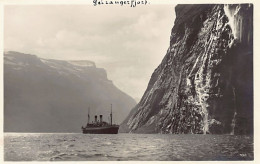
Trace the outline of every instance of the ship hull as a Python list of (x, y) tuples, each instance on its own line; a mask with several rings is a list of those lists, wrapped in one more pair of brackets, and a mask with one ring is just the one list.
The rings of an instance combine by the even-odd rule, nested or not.
[(106, 127), (87, 127), (82, 129), (82, 132), (85, 134), (118, 134), (118, 132), (119, 126), (110, 126)]

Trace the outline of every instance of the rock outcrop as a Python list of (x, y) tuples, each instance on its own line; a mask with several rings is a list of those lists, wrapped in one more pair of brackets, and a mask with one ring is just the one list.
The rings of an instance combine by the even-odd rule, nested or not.
[(94, 115), (98, 115), (103, 114), (105, 121), (108, 121), (108, 117), (110, 113), (110, 104), (113, 104), (113, 120), (117, 123), (121, 123), (130, 111), (136, 104), (135, 100), (121, 91), (113, 85), (112, 81), (108, 80), (106, 72), (103, 68), (97, 68), (94, 62), (88, 61), (67, 61), (46, 59), (38, 58), (37, 56), (15, 52), (6, 52), (4, 58), (4, 132), (81, 132), (81, 126), (87, 124), (88, 107), (90, 107), (91, 122), (94, 120)]
[(141, 100), (132, 110), (120, 128), (120, 132), (146, 133), (203, 134), (249, 134), (253, 133), (253, 8), (252, 4), (216, 5), (177, 5), (175, 9), (176, 11), (176, 18), (174, 26), (171, 33), (170, 41), (170, 45), (164, 58), (152, 75), (147, 88)]

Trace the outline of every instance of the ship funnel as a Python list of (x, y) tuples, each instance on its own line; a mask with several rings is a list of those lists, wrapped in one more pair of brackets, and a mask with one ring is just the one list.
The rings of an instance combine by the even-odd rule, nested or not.
[(95, 115), (95, 123), (97, 123), (97, 115)]
[(102, 123), (102, 115), (100, 115), (100, 123)]

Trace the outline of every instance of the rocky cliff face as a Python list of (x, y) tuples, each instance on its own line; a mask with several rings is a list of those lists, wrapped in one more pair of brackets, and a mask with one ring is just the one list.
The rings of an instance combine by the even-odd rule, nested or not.
[(153, 133), (197, 133), (241, 134), (246, 134), (253, 133), (253, 6), (250, 4), (241, 4), (237, 5), (177, 5), (175, 9), (176, 11), (176, 17), (175, 24), (171, 33), (169, 49), (161, 63), (153, 73), (147, 88), (140, 102), (132, 110), (127, 118), (122, 124), (120, 128), (120, 132)]
[(110, 104), (113, 104), (113, 120), (117, 123), (121, 123), (130, 111), (136, 104), (134, 100), (129, 96), (121, 91), (113, 85), (112, 81), (108, 80), (106, 72), (103, 68), (97, 68), (94, 62), (88, 61), (64, 61), (38, 58), (37, 56), (15, 52), (6, 52), (4, 58), (4, 132), (81, 132), (81, 126), (87, 124), (87, 119), (88, 107), (90, 107), (91, 122), (94, 120), (94, 115), (98, 115), (102, 114), (105, 121), (108, 121), (108, 117), (110, 113)]

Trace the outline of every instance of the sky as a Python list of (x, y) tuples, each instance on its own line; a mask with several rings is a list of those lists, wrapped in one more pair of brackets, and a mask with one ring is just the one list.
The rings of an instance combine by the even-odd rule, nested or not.
[(32, 54), (36, 55), (41, 58), (65, 60), (90, 60), (96, 63), (96, 67), (103, 68), (107, 71), (108, 78), (121, 90), (136, 99), (140, 99), (146, 89), (151, 76), (156, 67), (160, 64), (167, 51), (169, 46), (171, 30), (174, 24), (175, 16), (174, 5), (154, 5), (140, 6), (133, 8), (129, 7), (113, 6), (73, 5), (10, 5), (4, 7), (4, 47), (5, 51), (15, 51)]

